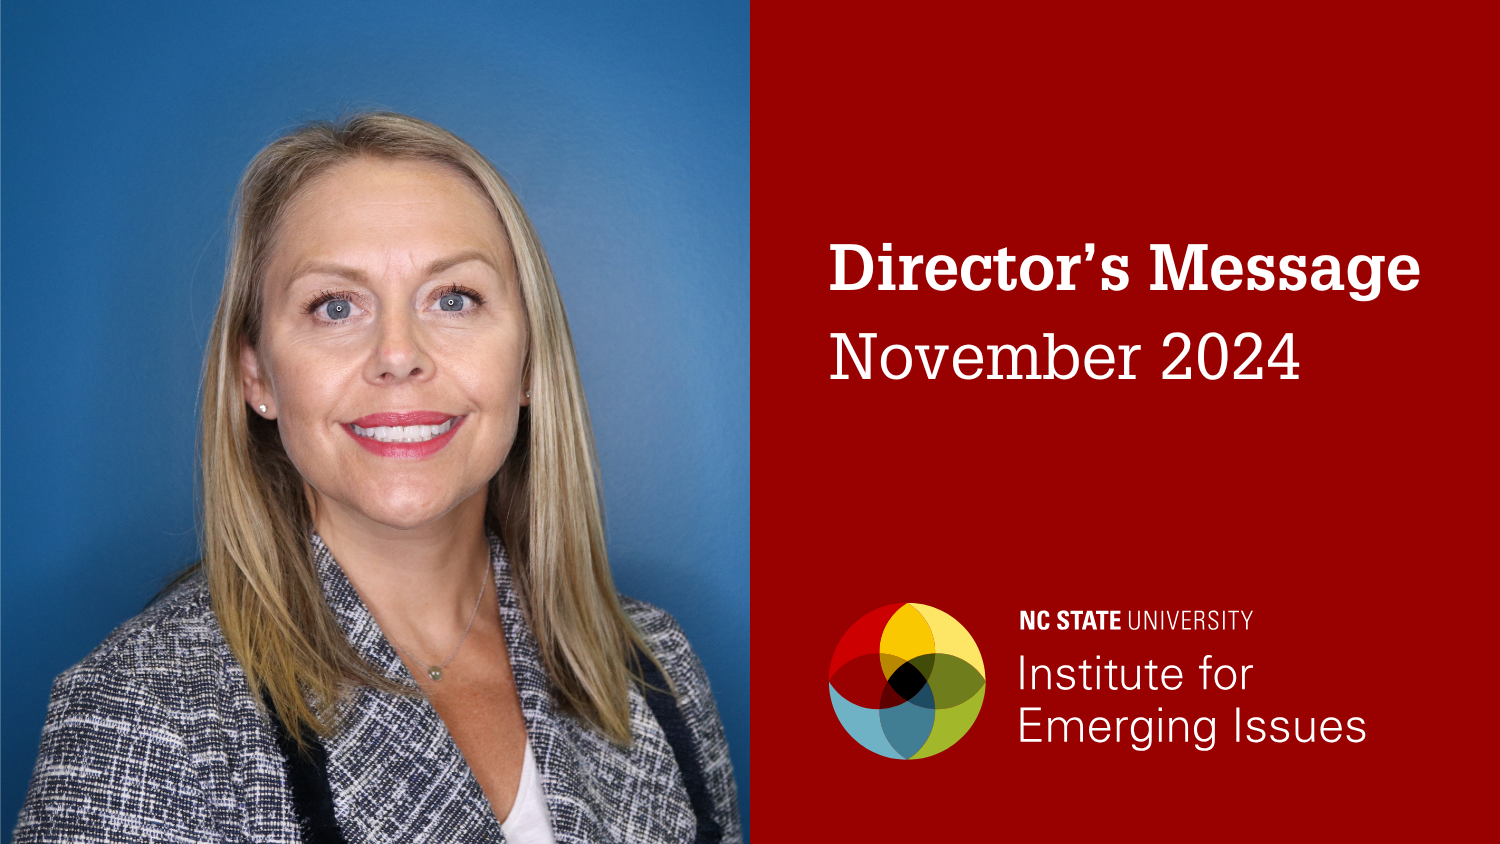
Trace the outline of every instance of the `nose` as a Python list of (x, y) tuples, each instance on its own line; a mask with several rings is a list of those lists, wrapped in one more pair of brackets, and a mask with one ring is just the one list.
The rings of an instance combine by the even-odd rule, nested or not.
[(366, 379), (372, 383), (386, 385), (429, 379), (434, 372), (433, 361), (424, 350), (417, 320), (403, 308), (385, 310), (377, 321), (376, 346), (366, 365)]

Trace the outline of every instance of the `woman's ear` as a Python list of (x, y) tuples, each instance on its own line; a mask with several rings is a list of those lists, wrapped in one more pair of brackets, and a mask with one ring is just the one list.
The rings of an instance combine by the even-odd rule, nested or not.
[(267, 419), (276, 419), (276, 409), (268, 381), (265, 377), (258, 354), (248, 341), (241, 339), (240, 358), (243, 392), (246, 401), (254, 410)]

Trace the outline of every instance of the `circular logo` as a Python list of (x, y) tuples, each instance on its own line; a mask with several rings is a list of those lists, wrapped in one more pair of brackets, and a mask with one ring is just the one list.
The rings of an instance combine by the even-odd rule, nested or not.
[(833, 707), (844, 729), (862, 746), (880, 755), (901, 760), (930, 757), (954, 745), (975, 724), (984, 696), (985, 677), (982, 659), (975, 641), (957, 620), (940, 610), (923, 604), (908, 603), (887, 605), (864, 616), (846, 632), (836, 647), (829, 671), (829, 689)]

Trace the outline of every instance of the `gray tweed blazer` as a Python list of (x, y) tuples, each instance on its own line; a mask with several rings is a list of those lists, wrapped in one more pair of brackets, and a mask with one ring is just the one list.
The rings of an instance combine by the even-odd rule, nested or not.
[[(198, 574), (126, 624), (54, 683), (38, 759), (14, 837), (14, 842), (262, 842), (296, 844), (300, 839), (277, 742), (217, 624), (204, 580)], [(512, 584), (505, 550), (492, 535), (491, 550), (500, 609), (517, 689), (559, 844), (582, 842), (691, 842), (696, 821), (671, 748), (642, 695), (634, 688), (629, 695), (633, 744), (623, 749), (558, 708)], [(480, 787), (433, 707), (424, 699), (363, 690), (355, 693), (339, 733), (325, 740), (336, 818), (350, 842), (504, 842), (504, 835)], [(741, 841), (735, 786), (726, 740), (704, 670), (679, 626), (666, 611), (626, 598), (623, 605), (678, 688), (680, 712), (696, 738), (700, 761), (725, 842)], [(327, 601), (357, 652), (388, 676), (410, 683), (412, 678), (326, 547), (313, 536), (314, 557)]]

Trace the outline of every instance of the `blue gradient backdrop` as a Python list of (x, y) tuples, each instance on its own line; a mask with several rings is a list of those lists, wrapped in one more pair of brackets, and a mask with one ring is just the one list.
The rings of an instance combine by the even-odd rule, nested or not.
[(408, 112), (452, 129), (494, 160), (527, 205), (553, 261), (572, 324), (602, 457), (611, 556), (622, 591), (670, 609), (690, 635), (713, 681), (748, 809), (748, 257), (749, 53), (747, 4), (364, 3), (128, 3), (5, 2), (3, 10), (0, 314), (0, 533), (3, 760), (0, 764), (0, 827), (8, 838), (30, 777), (51, 679), (143, 607), (169, 573), (194, 558), (193, 443), (200, 358), (220, 283), (230, 198), (240, 170), (263, 144), (296, 121), (374, 105)]

